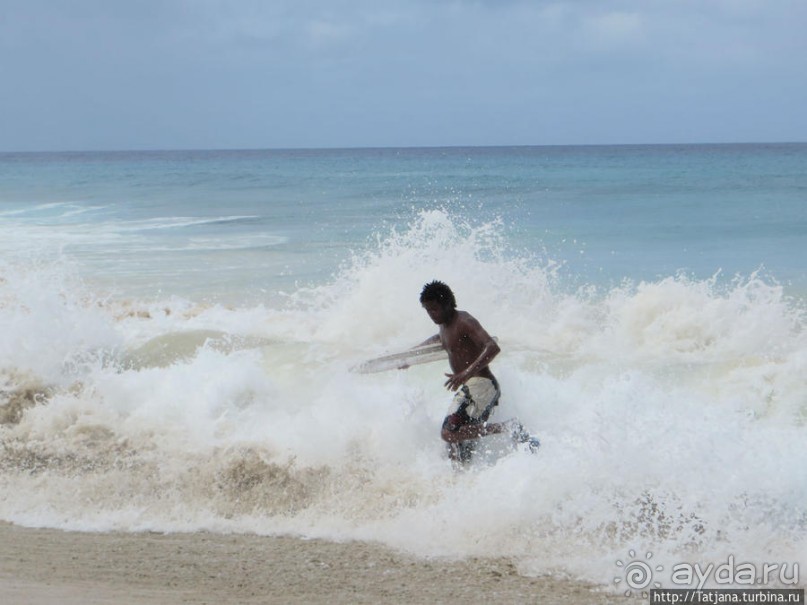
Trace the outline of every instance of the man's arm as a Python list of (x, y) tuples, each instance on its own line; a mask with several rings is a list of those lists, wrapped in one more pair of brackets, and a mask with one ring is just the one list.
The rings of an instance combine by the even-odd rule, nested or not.
[(428, 345), (437, 344), (441, 342), (440, 334), (436, 334), (419, 344), (412, 348), (416, 348)]
[[(438, 333), (419, 344), (414, 346), (409, 350), (413, 350), (427, 345), (431, 345), (441, 343), (441, 339)], [(399, 370), (405, 370), (410, 367), (408, 363), (403, 363), (396, 368)]]
[(477, 375), (481, 371), (488, 366), (493, 359), (497, 356), (501, 349), (493, 338), (486, 331), (477, 320), (471, 317), (468, 320), (466, 328), (468, 337), (473, 341), (481, 344), (482, 348), (479, 355), (463, 370), (454, 374), (445, 374), (448, 378), (444, 385), (450, 390), (455, 391), (470, 378)]
[(478, 358), (465, 370), (471, 376), (476, 375), (479, 371), (488, 366), (491, 361), (496, 357), (501, 350), (496, 341), (489, 336)]

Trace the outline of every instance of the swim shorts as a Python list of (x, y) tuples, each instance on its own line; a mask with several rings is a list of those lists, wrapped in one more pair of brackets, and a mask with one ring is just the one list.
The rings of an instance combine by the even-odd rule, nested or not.
[(486, 422), (494, 407), (498, 404), (501, 392), (497, 381), (482, 377), (472, 377), (457, 391), (447, 412), (447, 419), (451, 416), (453, 421), (451, 424), (457, 426), (453, 430), (464, 424), (474, 424)]

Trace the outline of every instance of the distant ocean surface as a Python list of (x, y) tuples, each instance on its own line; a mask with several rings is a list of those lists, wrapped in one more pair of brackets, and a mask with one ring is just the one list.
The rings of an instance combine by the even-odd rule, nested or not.
[[(0, 153), (0, 521), (70, 529), (246, 532), (379, 541), (421, 556), (507, 556), (523, 574), (562, 573), (613, 586), (629, 553), (653, 553), (653, 564), (668, 570), (679, 561), (721, 564), (730, 555), (748, 562), (807, 563), (807, 449), (807, 331), (807, 144), (54, 153)], [(432, 279), (443, 280), (503, 346), (492, 367), (504, 389), (498, 419), (517, 416), (543, 439), (541, 453), (492, 453), (469, 472), (456, 473), (445, 458), (438, 430), (450, 396), (442, 387), (443, 362), (369, 376), (350, 369), (371, 357), (413, 346), (436, 331), (417, 301), (421, 286)]]

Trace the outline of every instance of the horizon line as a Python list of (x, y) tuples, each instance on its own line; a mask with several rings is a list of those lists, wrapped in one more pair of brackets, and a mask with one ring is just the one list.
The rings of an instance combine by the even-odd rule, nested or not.
[(787, 141), (684, 142), (672, 143), (596, 143), (544, 144), (512, 144), (468, 145), (456, 144), (442, 145), (360, 146), (334, 146), (312, 147), (307, 146), (295, 147), (217, 147), (136, 148), (53, 149), (23, 150), (0, 150), (0, 154), (8, 155), (15, 154), (70, 154), (93, 153), (165, 153), (188, 152), (261, 152), (265, 151), (284, 152), (327, 151), (419, 150), (500, 149), (610, 147), (683, 147), (706, 146), (712, 147), (725, 146), (776, 145), (805, 145), (807, 141)]

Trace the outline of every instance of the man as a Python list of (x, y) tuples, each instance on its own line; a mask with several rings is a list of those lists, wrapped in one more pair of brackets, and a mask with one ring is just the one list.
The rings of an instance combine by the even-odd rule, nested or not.
[(538, 440), (530, 436), (517, 421), (502, 423), (489, 423), (488, 418), (499, 401), (500, 393), (499, 384), (488, 366), (500, 351), (500, 347), (475, 318), (465, 311), (457, 310), (454, 294), (444, 282), (434, 281), (425, 285), (420, 296), (420, 302), (434, 323), (439, 326), (439, 333), (423, 342), (421, 346), (440, 343), (448, 353), (451, 372), (446, 374), (445, 387), (456, 393), (442, 426), (441, 437), (447, 443), (449, 456), (454, 462), (467, 462), (471, 458), (478, 438), (487, 435), (510, 431), (515, 441), (529, 444), (530, 451), (535, 451), (539, 445)]

